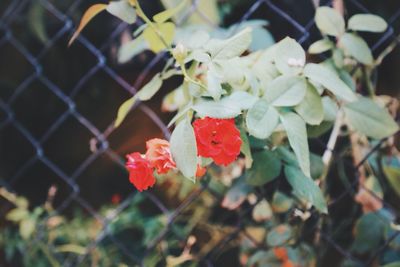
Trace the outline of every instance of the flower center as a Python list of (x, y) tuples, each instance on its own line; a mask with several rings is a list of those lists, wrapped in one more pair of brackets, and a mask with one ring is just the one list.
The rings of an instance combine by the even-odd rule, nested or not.
[(215, 130), (211, 132), (212, 137), (211, 144), (213, 145), (217, 145), (221, 144), (221, 141), (216, 138), (217, 133)]

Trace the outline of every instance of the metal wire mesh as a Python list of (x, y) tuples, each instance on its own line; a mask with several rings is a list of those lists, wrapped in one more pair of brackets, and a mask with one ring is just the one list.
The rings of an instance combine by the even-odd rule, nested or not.
[[(0, 132), (5, 140), (11, 137), (27, 149), (18, 152), (22, 157), (2, 155), (3, 164), (7, 164), (15, 158), (22, 159), (15, 168), (7, 168), (4, 174), (7, 188), (29, 193), (31, 187), (42, 186), (46, 191), (49, 184), (56, 184), (60, 189), (56, 211), (60, 214), (72, 206), (79, 206), (102, 223), (103, 231), (87, 249), (88, 252), (106, 237), (134, 263), (143, 266), (143, 260), (148, 253), (171, 232), (171, 227), (178, 216), (202, 194), (210, 190), (207, 180), (202, 181), (201, 188), (192, 192), (178, 207), (172, 210), (164, 205), (157, 195), (150, 191), (142, 194), (160, 210), (168, 219), (165, 229), (151, 242), (147, 244), (143, 255), (136, 255), (122, 242), (110, 233), (108, 225), (122, 211), (127, 208), (137, 193), (132, 190), (125, 191), (126, 196), (111, 217), (105, 217), (99, 214), (90, 193), (91, 183), (97, 183), (97, 172), (93, 170), (102, 164), (108, 164), (112, 173), (102, 174), (117, 184), (125, 179), (123, 154), (127, 152), (126, 148), (118, 150), (114, 135), (118, 135), (113, 128), (113, 118), (118, 105), (144, 83), (165, 59), (163, 54), (152, 56), (148, 55), (137, 67), (131, 64), (121, 67), (112, 61), (110, 54), (124, 31), (133, 28), (126, 24), (106, 19), (110, 26), (98, 31), (96, 38), (81, 36), (74, 47), (67, 52), (66, 44), (74, 29), (76, 18), (75, 13), (80, 14), (89, 4), (80, 0), (68, 1), (62, 5), (60, 1), (38, 0), (52, 24), (46, 42), (28, 45), (29, 36), (22, 34), (20, 27), (25, 24), (24, 17), (31, 1), (27, 0), (1, 2), (2, 13), (0, 19), (0, 45), (2, 68), (7, 68), (6, 51), (10, 51), (19, 57), (14, 59), (20, 66), (14, 70), (16, 83), (9, 86), (13, 89), (3, 91), (0, 100)], [(306, 46), (318, 38), (312, 11), (311, 1), (298, 1), (310, 7), (311, 11), (291, 8), (285, 1), (255, 0), (248, 5), (248, 9), (237, 22), (242, 22), (252, 18), (261, 18), (271, 21), (271, 31), (278, 23), (280, 31), (273, 34), (278, 39), (288, 34)], [(250, 213), (252, 205), (239, 210), (231, 231), (207, 254), (201, 260), (201, 264), (208, 266), (217, 266), (216, 261), (223, 250), (240, 235), (245, 235), (241, 219)], [(332, 232), (326, 231), (317, 224), (309, 229), (310, 235), (318, 231), (325, 242), (342, 257), (355, 262), (362, 266), (370, 266), (385, 248), (400, 232), (398, 232), (379, 249), (366, 260), (362, 262), (335, 240)], [(130, 125), (125, 131), (137, 132), (140, 126), (169, 138), (170, 133), (165, 124), (166, 116), (162, 117), (147, 104), (139, 103), (133, 113), (140, 113), (141, 118), (146, 117), (144, 125)], [(389, 26), (387, 31), (372, 40), (371, 47), (374, 52), (383, 50), (391, 42), (398, 39), (399, 30), (400, 6), (387, 19)], [(355, 178), (352, 186), (330, 200), (329, 208), (334, 209), (337, 204), (354, 194), (353, 190), (359, 181)], [(89, 94), (105, 94), (109, 101), (100, 98), (102, 102), (92, 107), (93, 111), (88, 111), (82, 104), (82, 99), (97, 100)], [(78, 266), (84, 262), (89, 253), (73, 257), (68, 257), (63, 260), (63, 266)], [(98, 84), (105, 92), (84, 92), (90, 83), (94, 83), (98, 80), (114, 87), (107, 89)], [(36, 117), (35, 112), (51, 102), (60, 107), (53, 114), (39, 113), (45, 117)], [(370, 13), (360, 0), (348, 0), (345, 5), (350, 5), (360, 13)], [(381, 140), (354, 169), (356, 174), (359, 167), (381, 147)], [(48, 173), (53, 179), (39, 183), (35, 180), (38, 174)], [(30, 105), (32, 111), (28, 115), (19, 113), (20, 105)], [(65, 70), (65, 77), (58, 77), (51, 69)], [(197, 12), (198, 1), (194, 1), (188, 13)], [(85, 146), (78, 152), (85, 151), (76, 157), (74, 147)], [(56, 67), (51, 59), (61, 54)], [(306, 21), (299, 12), (310, 13)], [(66, 59), (79, 53), (83, 58)], [(200, 14), (207, 24), (207, 14)], [(43, 98), (36, 104), (29, 101), (35, 102), (38, 96)], [(62, 156), (58, 155), (56, 150), (64, 150)], [(222, 197), (210, 192), (217, 200)], [(116, 192), (120, 187), (109, 187)], [(112, 185), (102, 180), (103, 185)], [(132, 27), (139, 27), (139, 22)], [(139, 143), (145, 140), (134, 140)], [(325, 144), (319, 141), (324, 149)], [(126, 138), (126, 134), (118, 137)]]

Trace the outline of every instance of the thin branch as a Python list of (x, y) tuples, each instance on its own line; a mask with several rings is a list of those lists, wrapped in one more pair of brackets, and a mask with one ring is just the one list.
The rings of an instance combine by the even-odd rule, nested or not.
[(338, 11), (342, 16), (344, 16), (344, 12), (345, 8), (344, 9), (344, 4), (343, 0), (333, 0), (333, 3), (332, 4), (334, 9)]
[(322, 159), (326, 169), (329, 168), (330, 163), (332, 158), (333, 153), (340, 131), (340, 129), (343, 124), (343, 112), (339, 111), (332, 131), (328, 141), (326, 149), (323, 154)]

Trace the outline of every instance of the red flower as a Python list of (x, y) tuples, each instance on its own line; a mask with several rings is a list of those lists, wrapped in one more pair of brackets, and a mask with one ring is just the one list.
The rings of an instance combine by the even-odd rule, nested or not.
[(236, 127), (233, 119), (217, 119), (206, 117), (203, 119), (198, 119), (193, 123), (198, 151), (198, 155), (212, 158), (217, 165), (227, 165), (234, 161), (240, 153), (240, 149), (242, 142), (239, 131)]
[(141, 191), (146, 190), (154, 185), (156, 181), (154, 176), (152, 167), (150, 162), (146, 159), (140, 154), (140, 153), (137, 152), (127, 155), (126, 167), (130, 173), (129, 178), (130, 182), (136, 187), (138, 191), (143, 192)]
[(163, 174), (167, 173), (171, 169), (176, 168), (176, 165), (172, 158), (170, 149), (170, 145), (168, 141), (156, 138), (149, 140), (146, 143), (147, 150), (146, 155), (147, 160), (150, 162), (152, 167), (156, 169), (158, 174)]

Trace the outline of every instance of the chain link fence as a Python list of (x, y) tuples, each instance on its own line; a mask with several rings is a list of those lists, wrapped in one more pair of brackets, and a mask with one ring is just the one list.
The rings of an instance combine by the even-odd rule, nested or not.
[[(59, 261), (65, 266), (80, 266), (86, 263), (90, 250), (105, 239), (109, 241), (135, 265), (145, 266), (144, 258), (169, 235), (173, 235), (173, 224), (203, 194), (210, 194), (216, 203), (220, 203), (222, 196), (210, 189), (208, 179), (201, 180), (201, 185), (177, 205), (166, 205), (157, 192), (151, 190), (142, 194), (151, 205), (167, 218), (166, 227), (152, 240), (146, 244), (142, 254), (135, 254), (129, 247), (110, 231), (110, 224), (121, 212), (127, 208), (138, 193), (128, 185), (124, 165), (124, 153), (142, 149), (141, 145), (149, 135), (169, 137), (170, 131), (165, 124), (171, 116), (158, 113), (160, 101), (156, 100), (145, 104), (139, 103), (127, 120), (118, 130), (113, 129), (113, 120), (119, 105), (152, 77), (166, 59), (164, 54), (154, 55), (143, 53), (130, 62), (119, 66), (115, 59), (115, 51), (124, 35), (138, 27), (142, 22), (130, 26), (107, 17), (96, 19), (71, 48), (67, 49), (67, 43), (81, 14), (93, 1), (72, 0), (68, 1), (46, 0), (3, 0), (0, 4), (0, 100), (1, 176), (4, 187), (27, 196), (36, 204), (41, 203), (46, 199), (48, 187), (55, 185), (58, 189), (55, 201), (56, 213), (70, 214), (72, 209), (79, 207), (88, 215), (98, 219), (103, 229), (82, 255), (69, 256)], [(286, 35), (293, 37), (306, 47), (319, 37), (313, 18), (313, 1), (287, 1), (255, 0), (242, 5), (241, 10), (228, 19), (236, 23), (255, 18), (269, 20), (269, 28), (277, 41)], [(346, 240), (337, 240), (334, 233), (340, 230), (321, 227), (317, 213), (311, 213), (312, 222), (300, 239), (307, 240), (317, 235), (330, 252), (330, 258), (344, 258), (360, 266), (370, 266), (399, 234), (399, 230), (367, 258), (360, 259), (351, 254), (346, 245)], [(222, 255), (239, 240), (245, 238), (258, 245), (244, 230), (244, 218), (249, 217), (254, 205), (246, 205), (218, 220), (229, 223), (231, 229), (198, 261), (205, 266), (226, 266), (219, 261)], [(358, 185), (357, 169), (380, 149), (385, 140), (381, 140), (355, 167), (349, 163), (354, 172), (350, 186), (330, 195), (329, 208), (332, 217), (340, 212), (345, 202), (352, 201)], [(386, 18), (390, 27), (382, 34), (367, 38), (371, 48), (377, 55), (398, 39), (400, 20), (400, 6), (396, 2)], [(108, 202), (114, 193), (122, 194), (122, 201), (110, 216), (103, 216), (98, 211), (99, 206)], [(345, 5), (355, 13), (371, 13), (362, 0), (347, 0)], [(39, 12), (32, 12), (32, 5), (39, 9), (46, 21), (45, 31), (32, 20)], [(188, 14), (196, 12), (208, 23), (207, 15), (196, 9), (199, 1), (194, 0)], [(310, 141), (320, 152), (326, 148), (325, 140), (320, 139)], [(158, 12), (163, 6), (157, 1), (144, 4)], [(334, 261), (320, 259), (323, 266), (336, 266)], [(397, 215), (399, 211), (389, 203), (382, 202)], [(334, 151), (334, 157), (341, 157), (341, 151)], [(183, 241), (187, 237), (175, 237)], [(258, 191), (260, 197), (266, 192)], [(0, 210), (4, 216), (6, 208)], [(331, 5), (326, 1), (321, 2), (325, 5)]]

